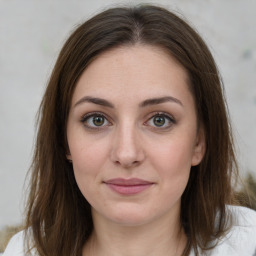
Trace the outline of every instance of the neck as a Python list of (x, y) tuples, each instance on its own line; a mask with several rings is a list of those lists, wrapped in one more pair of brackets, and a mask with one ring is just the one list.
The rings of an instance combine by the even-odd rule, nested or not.
[(160, 256), (181, 255), (185, 247), (187, 241), (186, 236), (179, 220), (179, 214), (174, 222), (174, 218), (167, 215), (160, 218), (149, 223), (133, 226), (121, 225), (107, 220), (96, 215), (98, 214), (93, 212), (94, 226), (94, 230), (90, 238), (85, 245), (83, 251), (83, 256), (105, 256), (109, 255), (114, 256), (151, 256), (156, 255)]

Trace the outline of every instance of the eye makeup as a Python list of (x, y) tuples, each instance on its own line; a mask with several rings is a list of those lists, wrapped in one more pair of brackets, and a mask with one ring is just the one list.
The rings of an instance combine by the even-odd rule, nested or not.
[(165, 112), (154, 112), (156, 113), (151, 113), (151, 117), (144, 123), (144, 125), (152, 127), (153, 129), (162, 130), (160, 129), (165, 130), (171, 128), (175, 123), (176, 125), (176, 121), (173, 116)]
[(100, 112), (90, 112), (89, 114), (83, 115), (80, 121), (85, 127), (89, 129), (96, 130), (103, 129), (108, 126), (111, 126), (112, 124), (106, 116), (106, 115)]
[[(177, 123), (173, 116), (165, 112), (161, 112), (157, 111), (159, 112), (154, 112), (149, 114), (147, 118), (147, 120), (142, 124), (145, 126), (158, 131), (165, 130), (167, 130), (171, 128)], [(97, 131), (105, 129), (108, 127), (113, 125), (113, 123), (107, 115), (101, 112), (91, 112), (84, 115), (80, 118), (80, 121), (84, 126), (86, 128)]]

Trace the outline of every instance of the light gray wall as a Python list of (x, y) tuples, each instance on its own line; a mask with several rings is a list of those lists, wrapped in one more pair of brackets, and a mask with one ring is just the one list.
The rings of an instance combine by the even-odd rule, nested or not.
[[(17, 224), (22, 220), (23, 200), (24, 193), (22, 189), (26, 173), (30, 163), (33, 152), (34, 130), (35, 115), (48, 78), (59, 50), (68, 34), (77, 24), (91, 16), (106, 6), (116, 3), (137, 3), (141, 1), (123, 1), (101, 0), (87, 1), (78, 0), (74, 1), (60, 0), (29, 1), (21, 0), (0, 0), (0, 122), (0, 226)], [(256, 1), (252, 0), (163, 0), (157, 2), (180, 12), (197, 28), (209, 45), (214, 55), (222, 73), (226, 87), (228, 101), (238, 144), (240, 149), (239, 157), (243, 172), (250, 171), (256, 173), (256, 57), (256, 18), (255, 14), (256, 6)]]

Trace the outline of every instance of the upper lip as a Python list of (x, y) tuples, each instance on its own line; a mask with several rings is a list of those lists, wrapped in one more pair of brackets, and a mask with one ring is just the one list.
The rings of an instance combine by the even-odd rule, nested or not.
[(122, 186), (129, 186), (142, 185), (146, 185), (153, 184), (153, 182), (141, 179), (135, 178), (126, 179), (120, 178), (116, 178), (114, 179), (110, 179), (106, 181), (104, 181), (104, 183), (109, 184), (117, 185)]

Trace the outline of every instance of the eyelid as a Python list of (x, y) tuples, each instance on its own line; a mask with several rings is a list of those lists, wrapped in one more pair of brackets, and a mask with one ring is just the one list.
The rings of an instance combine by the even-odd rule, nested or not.
[[(109, 126), (113, 125), (113, 124), (110, 117), (104, 113), (97, 111), (93, 112), (90, 112), (86, 114), (82, 115), (82, 116), (80, 119), (80, 121), (86, 128), (94, 130), (101, 130)], [(160, 111), (156, 111), (154, 112), (149, 114), (147, 119), (146, 122), (143, 123), (143, 125), (150, 126), (152, 129), (163, 130), (171, 128), (172, 126), (173, 125), (177, 123), (174, 117), (170, 114), (165, 112)], [(108, 123), (107, 125), (99, 126), (91, 126), (85, 123), (90, 117), (94, 117), (92, 116), (102, 116)], [(167, 119), (170, 124), (162, 127), (160, 125), (159, 127), (148, 124), (150, 120), (157, 116), (162, 116)]]
[(162, 129), (162, 130), (170, 128), (172, 125), (177, 123), (174, 117), (168, 113), (164, 112), (156, 111), (158, 112), (154, 112), (150, 114), (150, 116), (144, 124), (144, 125), (151, 126), (147, 124), (151, 119), (157, 116), (162, 116), (168, 119), (168, 121), (172, 124), (165, 127), (160, 127), (154, 126), (151, 128), (156, 129)]
[[(101, 112), (97, 112), (97, 111), (95, 112), (90, 112), (84, 115), (80, 118), (80, 122), (82, 122), (85, 127), (89, 129), (96, 130), (103, 129), (107, 126), (108, 126), (112, 125), (112, 121), (111, 123), (109, 116)], [(93, 117), (94, 116), (100, 116), (105, 118), (105, 120), (109, 123), (106, 125), (96, 127), (98, 126), (91, 126), (84, 123), (91, 117)]]

